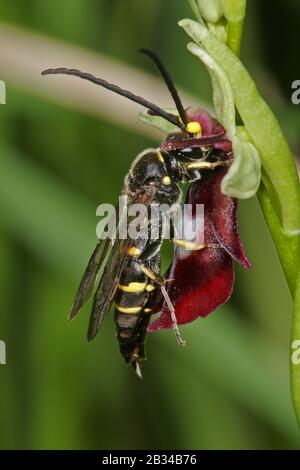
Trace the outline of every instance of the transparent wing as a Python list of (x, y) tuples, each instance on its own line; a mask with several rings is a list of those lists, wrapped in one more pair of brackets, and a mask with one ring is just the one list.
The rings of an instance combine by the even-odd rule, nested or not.
[(111, 246), (111, 240), (108, 238), (104, 240), (99, 240), (93, 253), (89, 261), (86, 269), (84, 273), (81, 281), (76, 295), (69, 315), (69, 320), (72, 320), (78, 313), (82, 307), (89, 299), (93, 291), (98, 273), (106, 257), (106, 255)]
[(82, 307), (89, 299), (92, 295), (98, 274), (101, 269), (107, 260), (108, 254), (114, 242), (115, 235), (113, 230), (115, 225), (119, 225), (120, 222), (119, 217), (119, 202), (115, 207), (114, 213), (110, 218), (108, 225), (108, 229), (107, 238), (99, 240), (89, 261), (86, 269), (83, 275), (70, 312), (69, 319), (72, 320), (78, 313)]
[[(95, 295), (88, 330), (88, 340), (92, 340), (96, 335), (104, 319), (109, 311), (111, 305), (128, 256), (128, 251), (135, 241), (128, 237), (127, 239), (123, 239), (117, 238), (110, 252), (105, 268)], [(145, 192), (142, 190), (131, 199), (129, 204), (138, 203), (143, 204), (146, 208), (150, 205), (153, 199), (154, 192)], [(121, 232), (124, 223), (129, 224), (134, 217), (124, 219), (121, 215), (118, 227), (118, 233)]]
[(88, 334), (88, 340), (92, 340), (96, 335), (100, 327), (112, 304), (117, 287), (127, 259), (128, 250), (132, 244), (132, 240), (123, 240), (117, 239), (113, 247), (112, 248), (102, 276), (94, 297), (93, 305), (89, 323)]

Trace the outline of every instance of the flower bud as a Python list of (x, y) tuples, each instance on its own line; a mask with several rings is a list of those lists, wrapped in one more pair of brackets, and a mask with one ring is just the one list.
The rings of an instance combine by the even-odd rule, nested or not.
[(215, 23), (221, 19), (223, 15), (223, 10), (221, 2), (221, 0), (197, 0), (198, 6), (198, 8), (203, 19), (211, 23)]
[(231, 23), (238, 23), (243, 20), (245, 16), (246, 6), (246, 0), (222, 0), (220, 1), (223, 13), (227, 21)]

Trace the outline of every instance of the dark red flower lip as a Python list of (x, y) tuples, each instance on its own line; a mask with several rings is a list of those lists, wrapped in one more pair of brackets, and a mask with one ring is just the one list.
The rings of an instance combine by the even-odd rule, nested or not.
[[(238, 232), (237, 213), (237, 200), (224, 195), (221, 191), (221, 182), (227, 171), (227, 167), (219, 167), (212, 171), (206, 172), (200, 181), (193, 182), (189, 189), (186, 202), (193, 205), (198, 204), (204, 204), (204, 239), (206, 247), (198, 251), (191, 251), (182, 256), (180, 250), (176, 248), (174, 258), (167, 274), (171, 281), (167, 286), (167, 291), (174, 307), (178, 324), (187, 324), (200, 317), (205, 317), (230, 299), (234, 284), (234, 272), (233, 261), (237, 262), (247, 269), (252, 266), (246, 255)], [(161, 314), (148, 326), (148, 331), (152, 332), (173, 327), (168, 307), (161, 302), (155, 311), (161, 310)], [(196, 216), (194, 211), (192, 217)]]
[(177, 132), (172, 135), (167, 136), (167, 138), (160, 146), (161, 150), (170, 151), (179, 150), (185, 148), (202, 148), (207, 146), (226, 151), (227, 152), (232, 152), (232, 145), (226, 134), (226, 131), (224, 127), (204, 109), (197, 107), (191, 107), (186, 109), (186, 112), (189, 122), (198, 122), (201, 127), (201, 137), (192, 137), (186, 132)]
[(217, 148), (223, 150), (227, 152), (232, 152), (232, 144), (230, 140), (224, 138), (224, 133), (219, 133), (221, 134), (216, 135), (198, 138), (174, 139), (175, 140), (169, 139), (165, 141), (160, 145), (160, 149), (167, 151), (171, 151), (178, 150), (186, 148), (193, 148), (212, 147)]

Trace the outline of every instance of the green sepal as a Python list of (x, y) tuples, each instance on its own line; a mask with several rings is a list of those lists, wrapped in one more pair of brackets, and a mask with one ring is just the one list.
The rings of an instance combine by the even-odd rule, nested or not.
[[(162, 131), (163, 133), (167, 134), (175, 132), (178, 132), (178, 127), (174, 125), (165, 119), (160, 116), (152, 115), (148, 113), (148, 110), (143, 110), (139, 115), (139, 119), (143, 122)], [(166, 108), (165, 111), (174, 115), (178, 116), (178, 112), (176, 109), (172, 108)]]

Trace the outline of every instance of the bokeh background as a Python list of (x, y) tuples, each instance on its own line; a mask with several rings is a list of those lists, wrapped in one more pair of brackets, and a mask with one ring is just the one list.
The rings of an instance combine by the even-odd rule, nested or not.
[[(138, 107), (89, 83), (67, 77), (40, 77), (40, 70), (53, 66), (77, 67), (116, 82), (164, 106), (172, 103), (151, 62), (136, 52), (139, 47), (149, 47), (157, 51), (166, 63), (184, 94), (186, 105), (200, 103), (211, 107), (211, 89), (206, 70), (186, 50), (187, 37), (177, 26), (178, 20), (191, 14), (186, 0), (2, 0), (0, 7), (0, 78), (7, 83), (7, 105), (0, 105), (0, 339), (7, 343), (7, 364), (0, 367), (0, 449), (300, 449), (300, 435), (293, 413), (289, 389), (289, 339), (291, 304), (285, 280), (256, 199), (240, 203), (240, 230), (253, 270), (246, 273), (237, 266), (235, 292), (230, 302), (209, 317), (182, 328), (182, 333), (188, 344), (183, 352), (179, 349), (171, 331), (153, 334), (148, 341), (148, 357), (142, 382), (122, 363), (114, 336), (112, 316), (107, 319), (95, 341), (87, 344), (86, 334), (89, 306), (71, 324), (67, 322), (67, 314), (84, 268), (95, 244), (96, 206), (103, 202), (115, 202), (132, 159), (144, 148), (157, 145), (162, 136), (138, 121)], [(291, 104), (291, 81), (300, 78), (298, 59), (299, 4), (296, 0), (266, 2), (250, 0), (242, 50), (242, 57), (264, 96), (278, 116), (296, 156), (300, 151), (299, 130), (300, 110)]]

